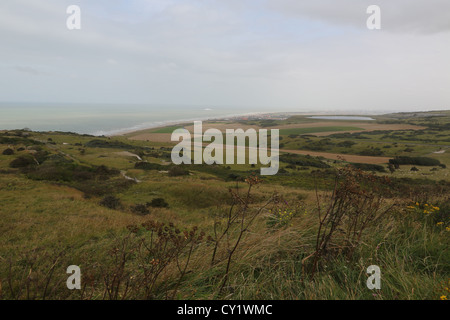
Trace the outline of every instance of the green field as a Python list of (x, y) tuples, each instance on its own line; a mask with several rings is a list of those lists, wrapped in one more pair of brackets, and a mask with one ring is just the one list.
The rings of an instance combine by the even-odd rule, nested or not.
[(177, 129), (181, 129), (184, 127), (180, 126), (168, 126), (170, 127), (165, 127), (156, 129), (151, 131), (153, 133), (170, 133), (170, 134)]

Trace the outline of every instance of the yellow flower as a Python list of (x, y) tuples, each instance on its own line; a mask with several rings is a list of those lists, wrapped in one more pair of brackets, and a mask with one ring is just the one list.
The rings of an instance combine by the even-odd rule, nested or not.
[(450, 227), (446, 227), (446, 231), (450, 231)]
[(419, 206), (420, 205), (417, 201), (416, 204), (416, 206)]
[(443, 225), (443, 222), (438, 222), (436, 225), (438, 226)]
[(444, 295), (443, 294), (440, 298), (440, 300), (447, 300), (447, 297)]

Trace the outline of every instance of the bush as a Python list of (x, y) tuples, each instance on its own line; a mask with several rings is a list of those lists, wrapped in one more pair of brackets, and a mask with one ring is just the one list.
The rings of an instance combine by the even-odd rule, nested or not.
[(180, 176), (189, 175), (189, 171), (183, 168), (178, 166), (173, 166), (169, 171), (169, 176), (175, 177), (176, 176)]
[(389, 163), (396, 165), (409, 165), (430, 166), (437, 166), (441, 164), (439, 160), (431, 158), (425, 157), (413, 157), (403, 156), (399, 156), (389, 160)]
[(146, 205), (142, 204), (135, 204), (135, 205), (131, 207), (132, 212), (141, 215), (146, 215), (150, 214), (150, 212), (147, 208)]
[(147, 207), (161, 208), (165, 208), (169, 207), (168, 203), (162, 198), (156, 198), (146, 204)]
[(121, 208), (121, 200), (115, 197), (116, 196), (108, 195), (101, 200), (100, 205), (108, 208), (116, 210)]
[(12, 168), (24, 168), (32, 165), (36, 165), (36, 163), (35, 159), (31, 156), (20, 156), (12, 161), (9, 165)]
[(104, 148), (123, 149), (131, 149), (135, 148), (134, 146), (118, 141), (108, 141), (99, 139), (95, 139), (90, 141), (85, 144), (86, 147), (97, 148)]
[(167, 167), (160, 164), (145, 162), (138, 162), (136, 163), (135, 164), (135, 169), (148, 170), (163, 170), (167, 169)]
[(385, 168), (383, 166), (374, 164), (355, 163), (350, 164), (355, 168), (360, 169), (365, 171), (378, 172), (382, 172), (382, 173), (386, 172)]
[(342, 147), (349, 148), (356, 144), (355, 142), (351, 141), (345, 141), (338, 143), (337, 146)]
[(381, 149), (377, 148), (372, 148), (374, 149), (367, 149), (363, 150), (357, 154), (367, 156), (380, 156), (384, 155), (384, 153)]
[(228, 175), (226, 180), (231, 181), (241, 181), (245, 180), (241, 176), (234, 173), (231, 173)]
[(299, 155), (287, 153), (288, 154), (282, 154), (280, 157), (280, 161), (293, 165), (300, 166), (306, 166), (320, 168), (330, 168), (330, 166), (317, 158), (314, 158), (310, 156)]
[(14, 150), (10, 148), (8, 148), (4, 150), (2, 154), (5, 155), (12, 155), (14, 154)]

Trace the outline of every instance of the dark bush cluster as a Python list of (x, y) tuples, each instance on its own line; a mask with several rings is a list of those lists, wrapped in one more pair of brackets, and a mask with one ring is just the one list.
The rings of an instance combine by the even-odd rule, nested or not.
[(382, 172), (382, 173), (386, 172), (386, 170), (384, 166), (373, 164), (357, 163), (353, 163), (350, 165), (357, 169), (360, 169), (364, 171), (378, 172)]
[(409, 165), (428, 166), (438, 166), (441, 164), (439, 160), (431, 158), (425, 157), (415, 157), (403, 156), (399, 156), (392, 159), (391, 158), (388, 162), (394, 165)]
[(178, 166), (174, 166), (169, 169), (169, 176), (174, 177), (178, 176), (182, 176), (189, 175), (190, 173), (190, 172), (182, 167)]
[(13, 160), (9, 165), (12, 168), (23, 168), (28, 167), (34, 165), (36, 165), (36, 161), (35, 160), (32, 156), (28, 155), (24, 156), (20, 156)]
[(98, 139), (95, 139), (90, 141), (85, 144), (86, 147), (99, 148), (105, 148), (124, 149), (133, 149), (136, 147), (119, 141), (110, 141)]
[(132, 206), (131, 207), (131, 211), (134, 213), (141, 215), (146, 215), (150, 214), (150, 211), (148, 209), (146, 205), (142, 204), (136, 204)]
[(14, 150), (10, 148), (5, 149), (2, 153), (4, 155), (12, 155), (14, 154)]
[(282, 154), (280, 157), (280, 161), (290, 164), (298, 166), (306, 166), (320, 168), (329, 168), (331, 167), (327, 164), (316, 158), (309, 156), (299, 155), (287, 153), (288, 154)]
[(135, 164), (135, 169), (148, 170), (167, 170), (167, 167), (163, 165), (155, 163), (145, 162), (138, 162), (136, 163)]
[(151, 201), (152, 202), (147, 202), (146, 206), (148, 207), (161, 208), (168, 208), (169, 206), (167, 202), (162, 198), (156, 198)]
[(384, 153), (381, 149), (377, 147), (378, 148), (368, 148), (358, 153), (359, 155), (368, 156), (380, 156), (384, 155)]
[(116, 210), (121, 208), (122, 206), (120, 199), (112, 195), (107, 195), (109, 196), (105, 196), (100, 202), (100, 206), (101, 205), (110, 209)]

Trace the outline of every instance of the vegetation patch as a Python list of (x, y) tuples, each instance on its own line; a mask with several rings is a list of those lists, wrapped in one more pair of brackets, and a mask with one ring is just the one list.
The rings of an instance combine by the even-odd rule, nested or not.
[(403, 156), (399, 156), (392, 159), (391, 158), (388, 162), (394, 165), (410, 165), (429, 166), (438, 166), (442, 163), (439, 160), (431, 158), (425, 157), (413, 157)]
[(299, 128), (281, 129), (280, 131), (280, 135), (289, 135), (294, 134), (298, 135), (303, 134), (320, 133), (325, 132), (351, 131), (355, 131), (364, 130), (364, 129), (356, 127), (348, 126), (329, 126), (327, 127), (317, 127), (303, 128)]

